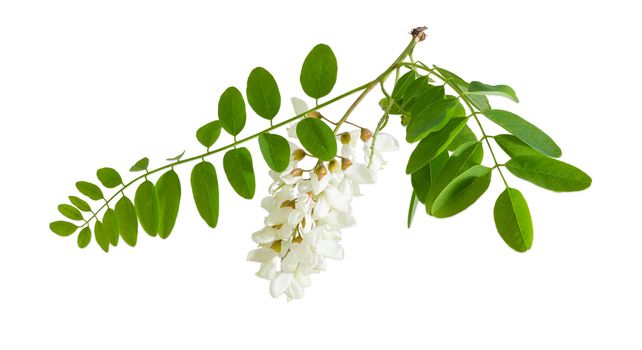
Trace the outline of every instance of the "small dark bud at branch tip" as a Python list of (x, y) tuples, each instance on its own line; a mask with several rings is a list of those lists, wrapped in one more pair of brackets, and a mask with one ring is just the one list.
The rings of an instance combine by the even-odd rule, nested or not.
[(420, 27), (414, 28), (410, 33), (415, 39), (418, 42), (425, 40), (426, 36), (425, 30), (427, 30), (427, 28), (426, 26), (422, 26)]

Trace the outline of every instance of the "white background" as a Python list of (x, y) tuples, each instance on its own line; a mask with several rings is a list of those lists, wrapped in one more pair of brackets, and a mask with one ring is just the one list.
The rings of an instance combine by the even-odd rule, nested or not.
[[(640, 22), (632, 1), (577, 2), (419, 1), (358, 2), (191, 1), (5, 1), (0, 2), (0, 184), (0, 349), (165, 349), (260, 348), (539, 349), (642, 349), (642, 254), (639, 155)], [(593, 186), (586, 192), (559, 194), (543, 190), (510, 176), (509, 181), (526, 195), (534, 219), (535, 241), (532, 250), (522, 255), (507, 248), (495, 231), (491, 209), (502, 184), (496, 177), (488, 193), (468, 211), (445, 221), (418, 214), (411, 230), (404, 228), (410, 185), (403, 170), (410, 148), (404, 145), (365, 196), (352, 203), (359, 225), (344, 231), (345, 261), (330, 262), (328, 272), (315, 276), (303, 300), (289, 303), (269, 297), (268, 283), (253, 276), (257, 266), (244, 260), (254, 245), (249, 236), (263, 225), (259, 199), (267, 193), (268, 177), (255, 142), (249, 146), (256, 155), (257, 195), (252, 202), (237, 198), (221, 176), (222, 210), (219, 228), (211, 231), (195, 212), (188, 184), (189, 165), (177, 169), (183, 181), (183, 204), (175, 230), (166, 242), (141, 234), (136, 249), (121, 244), (106, 255), (94, 243), (83, 251), (76, 247), (75, 236), (64, 239), (49, 232), (48, 223), (59, 218), (55, 207), (75, 192), (74, 181), (93, 180), (98, 167), (111, 166), (125, 172), (137, 158), (150, 156), (153, 167), (186, 149), (189, 156), (202, 150), (193, 136), (197, 127), (215, 118), (218, 95), (231, 84), (244, 90), (247, 73), (259, 64), (276, 75), (284, 101), (278, 121), (293, 115), (287, 99), (303, 95), (297, 78), (304, 55), (319, 41), (331, 45), (339, 59), (340, 72), (333, 96), (378, 76), (408, 43), (408, 30), (417, 25), (429, 25), (428, 39), (416, 47), (415, 58), (449, 68), (468, 80), (510, 84), (522, 99), (519, 105), (494, 99), (496, 106), (512, 109), (547, 131), (562, 146), (565, 161), (580, 166), (593, 177)], [(355, 112), (356, 121), (373, 126), (380, 114), (375, 93)], [(265, 128), (267, 122), (251, 114), (245, 134)], [(402, 140), (402, 128), (393, 120), (388, 130)], [(325, 113), (338, 118), (346, 103)], [(211, 158), (223, 175), (220, 157)]]

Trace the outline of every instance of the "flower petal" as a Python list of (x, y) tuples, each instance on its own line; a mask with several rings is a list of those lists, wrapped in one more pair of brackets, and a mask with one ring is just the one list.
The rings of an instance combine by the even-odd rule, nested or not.
[(272, 297), (276, 298), (283, 294), (289, 286), (291, 281), (292, 275), (287, 273), (279, 273), (275, 278), (271, 280), (270, 287), (270, 293)]

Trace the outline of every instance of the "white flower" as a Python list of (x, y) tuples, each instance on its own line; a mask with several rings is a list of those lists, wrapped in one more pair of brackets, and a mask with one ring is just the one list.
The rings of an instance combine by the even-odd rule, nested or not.
[[(364, 159), (369, 168), (376, 170), (381, 170), (386, 163), (383, 159), (382, 153), (394, 151), (398, 150), (399, 146), (398, 142), (391, 135), (384, 133), (378, 133), (378, 136), (372, 138), (366, 142), (363, 149), (365, 157)], [(372, 147), (372, 142), (374, 142), (374, 147)]]
[[(342, 260), (344, 256), (344, 250), (340, 243), (341, 239), (340, 229), (354, 225), (351, 202), (354, 197), (361, 195), (360, 186), (375, 183), (377, 178), (376, 173), (384, 165), (383, 154), (397, 149), (398, 145), (395, 139), (386, 134), (378, 134), (373, 148), (371, 139), (365, 143), (360, 140), (360, 130), (355, 130), (350, 133), (350, 141), (341, 146), (341, 156), (345, 164), (338, 168), (336, 163), (320, 178), (316, 171), (303, 171), (297, 168), (299, 163), (292, 158), (287, 169), (280, 173), (269, 172), (274, 182), (270, 187), (270, 195), (262, 200), (261, 205), (268, 213), (264, 221), (265, 226), (252, 234), (252, 239), (260, 246), (248, 254), (247, 260), (260, 263), (260, 267), (256, 275), (270, 281), (270, 294), (275, 298), (286, 294), (288, 301), (304, 297), (304, 289), (311, 284), (310, 274), (326, 271), (326, 259)], [(293, 98), (292, 102), (297, 115), (309, 109), (303, 100)], [(298, 145), (291, 143), (291, 150), (299, 149)], [(358, 144), (363, 144), (363, 152), (359, 151)], [(296, 133), (292, 131), (290, 136), (296, 138)], [(363, 163), (357, 159), (365, 159)], [(291, 130), (296, 128), (294, 123)], [(328, 169), (327, 164), (321, 163)]]

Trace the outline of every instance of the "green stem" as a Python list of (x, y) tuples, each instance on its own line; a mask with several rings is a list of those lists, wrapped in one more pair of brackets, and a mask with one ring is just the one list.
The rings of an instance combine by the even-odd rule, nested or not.
[(114, 199), (117, 195), (136, 182), (148, 176), (160, 171), (200, 159), (204, 160), (206, 157), (237, 146), (273, 130), (281, 127), (299, 119), (311, 112), (322, 108), (362, 90), (362, 92), (349, 108), (341, 119), (336, 123), (335, 134), (356, 107), (376, 85), (385, 81), (390, 73), (395, 70), (412, 51), (418, 41), (414, 36), (411, 41), (390, 67), (389, 67), (375, 79), (325, 102), (320, 104), (317, 98), (315, 101), (315, 107), (307, 111), (286, 120), (245, 138), (238, 140), (234, 137), (234, 142), (225, 146), (205, 153), (181, 160), (176, 161), (152, 170), (143, 175), (137, 177), (126, 184), (109, 198), (86, 222), (83, 226), (88, 225), (91, 220), (96, 218), (98, 213)]
[(206, 157), (237, 146), (253, 139), (263, 134), (286, 125), (303, 117), (307, 114), (313, 111), (324, 107), (351, 95), (366, 88), (372, 84), (372, 82), (367, 83), (362, 85), (314, 107), (302, 113), (254, 134), (217, 149), (203, 153), (199, 155), (176, 161), (152, 170), (135, 178), (126, 184), (109, 198), (99, 209), (91, 213), (93, 214), (82, 226), (88, 225), (91, 220), (97, 217), (99, 212), (120, 193), (123, 193), (124, 190), (136, 182), (148, 176), (163, 170), (186, 163), (205, 158)]
[(347, 120), (350, 115), (361, 101), (366, 97), (369, 92), (373, 90), (376, 85), (385, 82), (391, 72), (395, 71), (399, 64), (403, 62), (406, 57), (411, 54), (413, 50), (417, 43), (416, 37), (413, 37), (410, 42), (395, 61), (381, 74), (374, 80), (368, 84), (365, 89), (357, 98), (345, 113), (343, 117), (337, 123), (334, 130), (335, 134), (339, 130), (340, 126)]

